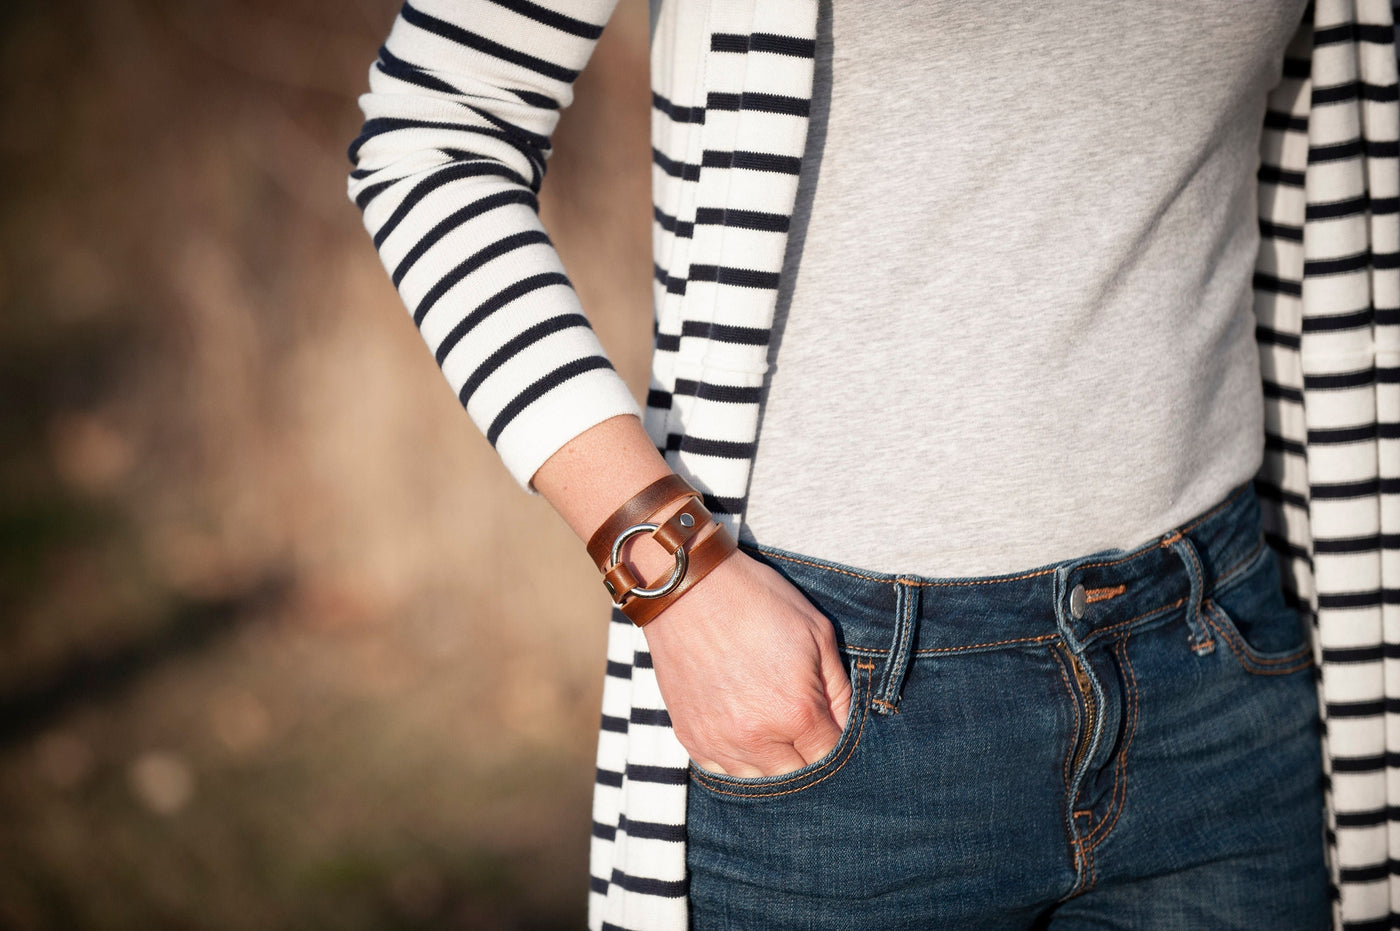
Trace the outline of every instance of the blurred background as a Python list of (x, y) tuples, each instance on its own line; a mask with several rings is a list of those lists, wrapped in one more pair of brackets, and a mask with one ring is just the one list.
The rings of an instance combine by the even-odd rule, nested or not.
[[(0, 929), (195, 928), (223, 929), (578, 928), (584, 923), (592, 778), (608, 601), (582, 546), (542, 499), (525, 496), (464, 413), (397, 297), (345, 192), (346, 148), (362, 120), (355, 101), (399, 4), (379, 0), (5, 0), (0, 5), (0, 238)], [(644, 394), (651, 337), (646, 3), (622, 0), (560, 126), (543, 191), (543, 216), (605, 347), (639, 398)]]

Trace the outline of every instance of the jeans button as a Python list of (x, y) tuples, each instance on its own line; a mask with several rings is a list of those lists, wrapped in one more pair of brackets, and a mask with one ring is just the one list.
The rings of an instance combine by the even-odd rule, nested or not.
[(1081, 619), (1084, 614), (1087, 602), (1086, 591), (1082, 584), (1076, 584), (1070, 594), (1070, 612), (1075, 619)]

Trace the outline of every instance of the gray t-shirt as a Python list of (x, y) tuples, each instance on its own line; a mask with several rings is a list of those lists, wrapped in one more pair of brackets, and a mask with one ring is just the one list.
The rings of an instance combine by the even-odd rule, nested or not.
[(1257, 471), (1263, 456), (1263, 407), (1250, 284), (1258, 245), (1256, 171), (1266, 92), (1280, 80), (1284, 47), (1300, 21), (1305, 0), (1175, 0), (1155, 3), (1085, 0), (990, 4), (943, 0), (822, 4), (813, 115), (773, 340), (770, 371), (742, 538), (877, 571), (954, 577), (1012, 572), (1108, 548), (1135, 546), (1202, 511)]

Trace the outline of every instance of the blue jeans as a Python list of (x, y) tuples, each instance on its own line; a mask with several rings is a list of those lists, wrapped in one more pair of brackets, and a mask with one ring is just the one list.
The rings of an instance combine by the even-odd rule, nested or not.
[(691, 767), (687, 819), (692, 929), (939, 929), (943, 928), (1324, 929), (1330, 926), (1319, 725), (1312, 647), (1301, 615), (1284, 600), (1276, 556), (1263, 540), (1259, 502), (1248, 482), (1193, 520), (1131, 551), (1109, 550), (1015, 574), (981, 578), (928, 578), (868, 571), (758, 544), (743, 549), (781, 573), (833, 622), (855, 691), (842, 739), (826, 757), (788, 775), (740, 778)]

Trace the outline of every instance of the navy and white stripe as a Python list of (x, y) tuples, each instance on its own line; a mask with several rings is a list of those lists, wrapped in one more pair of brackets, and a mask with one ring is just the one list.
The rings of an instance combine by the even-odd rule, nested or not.
[(1284, 80), (1272, 95), (1262, 141), (1259, 180), (1261, 247), (1254, 281), (1267, 416), (1266, 457), (1255, 484), (1264, 500), (1270, 542), (1283, 558), (1290, 592), (1315, 625), (1328, 779), (1328, 843), (1334, 883), (1338, 884), (1337, 927), (1392, 928), (1400, 910), (1400, 824), (1393, 813), (1400, 800), (1400, 764), (1390, 732), (1400, 697), (1400, 444), (1400, 170), (1397, 166), (1400, 114), (1397, 98), (1394, 14), (1386, 2), (1318, 0), (1286, 56)]
[[(405, 7), (371, 72), (364, 133), (352, 146), (351, 190), (388, 270), (450, 383), (522, 486), (549, 454), (589, 426), (618, 413), (637, 411), (669, 464), (705, 493), (709, 508), (736, 534), (743, 519), (774, 309), (808, 128), (817, 0), (662, 0), (654, 30), (651, 67), (655, 348), (647, 403), (639, 409), (598, 345), (534, 211), (551, 132), (609, 14), (614, 0), (418, 0)], [(1339, 929), (1386, 928), (1400, 922), (1400, 486), (1400, 106), (1397, 100), (1395, 18), (1387, 0), (1315, 0), (1287, 54), (1283, 81), (1270, 96), (1258, 175), (1261, 242), (1254, 283), (1267, 422), (1266, 457), (1257, 478), (1269, 541), (1283, 559), (1286, 592), (1313, 624), (1325, 722), (1329, 847)], [(686, 928), (685, 815), (687, 756), (673, 736), (641, 632), (615, 611), (610, 624), (593, 815), (589, 927), (641, 931)]]
[(366, 118), (361, 135), (351, 144), (350, 197), (359, 205), (383, 261), (421, 333), (466, 410), (522, 487), (549, 455), (574, 436), (613, 415), (642, 412), (598, 342), (539, 218), (537, 199), (560, 110), (572, 101), (572, 83), (589, 57), (616, 0), (572, 1), (568, 14), (525, 0), (412, 0), (404, 6), (369, 75), (370, 91), (359, 99)]

